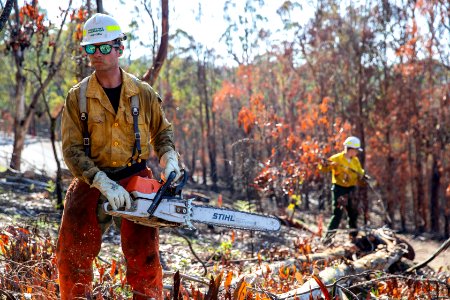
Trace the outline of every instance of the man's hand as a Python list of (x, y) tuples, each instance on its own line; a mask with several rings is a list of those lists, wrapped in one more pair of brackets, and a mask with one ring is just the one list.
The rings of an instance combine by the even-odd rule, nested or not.
[(326, 171), (330, 171), (331, 169), (335, 167), (336, 163), (330, 160), (326, 159), (321, 159), (321, 160), (318, 164), (318, 169), (324, 172)]
[(125, 206), (126, 209), (130, 209), (131, 205), (131, 199), (130, 195), (124, 188), (114, 181), (109, 178), (102, 170), (96, 173), (93, 181), (92, 186), (97, 188), (108, 200), (113, 210), (116, 210), (121, 207)]
[(160, 163), (161, 167), (165, 170), (161, 173), (161, 179), (165, 182), (173, 170), (176, 174), (175, 178), (174, 178), (173, 182), (175, 182), (180, 178), (181, 174), (180, 169), (178, 163), (178, 155), (176, 151), (172, 150), (171, 150), (167, 152), (161, 157)]
[(332, 167), (336, 166), (336, 162), (329, 160), (324, 160), (324, 165), (328, 167)]

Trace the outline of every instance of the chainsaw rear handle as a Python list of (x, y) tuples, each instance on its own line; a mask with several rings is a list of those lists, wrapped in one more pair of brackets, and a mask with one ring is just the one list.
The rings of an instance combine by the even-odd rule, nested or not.
[(147, 211), (149, 214), (149, 218), (151, 218), (160, 203), (162, 199), (166, 194), (167, 191), (170, 197), (171, 196), (177, 196), (177, 195), (181, 196), (181, 193), (182, 189), (187, 181), (187, 173), (183, 168), (182, 170), (183, 174), (183, 178), (181, 182), (176, 187), (175, 185), (174, 190), (173, 190), (169, 192), (172, 182), (176, 176), (176, 172), (172, 171), (169, 175), (166, 182), (165, 182), (157, 192), (153, 201), (151, 205)]

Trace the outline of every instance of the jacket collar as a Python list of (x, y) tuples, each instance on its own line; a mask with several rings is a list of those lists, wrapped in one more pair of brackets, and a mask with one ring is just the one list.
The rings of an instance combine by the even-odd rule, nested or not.
[[(121, 68), (120, 69), (122, 76), (122, 89), (121, 96), (126, 98), (130, 98), (135, 95), (139, 93), (139, 89), (137, 85), (130, 75)], [(92, 74), (88, 84), (86, 95), (87, 97), (92, 98), (103, 99), (105, 94), (102, 87), (98, 81), (94, 71)]]

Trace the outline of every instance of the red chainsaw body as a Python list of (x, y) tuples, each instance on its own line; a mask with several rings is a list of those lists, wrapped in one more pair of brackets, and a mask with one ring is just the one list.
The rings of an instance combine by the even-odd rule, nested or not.
[(137, 176), (133, 176), (128, 183), (126, 187), (126, 190), (130, 193), (134, 192), (138, 192), (144, 194), (149, 194), (156, 193), (160, 188), (163, 184), (161, 183), (157, 180), (146, 177)]

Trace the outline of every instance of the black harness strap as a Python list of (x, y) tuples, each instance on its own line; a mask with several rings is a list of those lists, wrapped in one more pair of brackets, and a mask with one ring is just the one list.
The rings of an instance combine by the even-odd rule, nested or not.
[[(80, 118), (82, 125), (83, 129), (83, 144), (85, 151), (86, 156), (91, 157), (90, 138), (88, 130), (87, 96), (86, 95), (90, 75), (81, 81), (80, 85), (79, 106), (80, 114)], [(141, 164), (141, 138), (139, 129), (138, 125), (139, 107), (139, 95), (135, 95), (131, 97), (131, 110), (133, 118), (133, 125), (135, 140), (130, 161), (127, 165), (130, 166), (135, 163), (134, 157), (136, 152), (138, 153), (136, 161)], [(138, 85), (138, 80), (135, 76), (131, 76), (134, 82)]]
[(133, 95), (131, 101), (131, 110), (133, 118), (133, 125), (135, 138), (135, 142), (133, 148), (132, 155), (130, 159), (131, 160), (128, 164), (129, 166), (134, 163), (134, 156), (136, 152), (138, 153), (136, 161), (139, 163), (141, 162), (141, 138), (139, 129), (138, 125), (139, 109), (139, 99), (138, 95)]
[(80, 115), (80, 119), (82, 124), (83, 130), (83, 144), (86, 156), (91, 157), (90, 144), (90, 138), (88, 130), (88, 121), (87, 104), (86, 93), (88, 84), (90, 77), (91, 76), (88, 76), (81, 81), (80, 88), (79, 103)]

